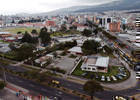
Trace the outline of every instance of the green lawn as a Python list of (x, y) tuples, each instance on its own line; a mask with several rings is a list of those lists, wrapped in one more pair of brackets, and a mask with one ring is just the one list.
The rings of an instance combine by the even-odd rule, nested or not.
[(21, 28), (10, 28), (2, 29), (2, 31), (7, 31), (15, 34), (20, 31), (20, 32), (25, 33), (25, 31), (31, 32), (33, 29), (36, 29), (39, 33), (39, 28), (23, 28), (25, 27)]
[(82, 71), (81, 69), (81, 66), (83, 62), (82, 60), (81, 60), (74, 71), (73, 71), (72, 75), (79, 76), (80, 76), (86, 71)]

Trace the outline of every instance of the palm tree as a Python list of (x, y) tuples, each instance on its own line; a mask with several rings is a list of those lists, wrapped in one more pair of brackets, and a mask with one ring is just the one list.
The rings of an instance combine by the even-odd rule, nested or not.
[(84, 91), (88, 93), (91, 97), (91, 100), (93, 100), (93, 96), (95, 92), (103, 91), (103, 87), (99, 84), (101, 83), (99, 83), (94, 80), (90, 80), (92, 81), (88, 81), (84, 84), (83, 89)]

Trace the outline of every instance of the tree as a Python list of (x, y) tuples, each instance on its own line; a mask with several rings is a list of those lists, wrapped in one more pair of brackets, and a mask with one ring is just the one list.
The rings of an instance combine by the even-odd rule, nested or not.
[(37, 30), (35, 29), (33, 29), (31, 33), (34, 34), (38, 34)]
[(102, 45), (100, 43), (93, 40), (88, 40), (86, 41), (85, 41), (82, 47), (82, 50), (85, 55), (95, 54), (98, 53), (98, 48)]
[(45, 27), (40, 30), (40, 34), (39, 37), (41, 38), (41, 42), (45, 45), (49, 44), (51, 40), (50, 34), (47, 32), (47, 28)]
[(25, 45), (24, 43), (21, 47), (16, 50), (16, 59), (22, 61), (20, 60), (24, 60), (30, 57), (31, 57), (35, 56), (33, 52), (34, 49), (35, 51), (35, 46), (34, 45), (25, 43)]
[(21, 34), (23, 32), (19, 31), (18, 30), (17, 34)]
[(10, 43), (9, 46), (10, 49), (12, 50), (16, 50), (16, 47), (14, 43)]
[(92, 31), (87, 29), (84, 29), (84, 31), (82, 33), (83, 36), (85, 36), (89, 37), (92, 33)]
[(95, 34), (96, 36), (98, 33), (98, 29), (96, 29), (93, 31)]
[(126, 29), (126, 25), (124, 23), (122, 26), (123, 31), (127, 30)]
[(74, 25), (69, 28), (72, 30), (76, 30), (77, 28), (78, 27)]
[(2, 81), (0, 81), (0, 90), (5, 89), (3, 88), (7, 85)]
[(91, 100), (93, 100), (93, 96), (95, 92), (103, 91), (103, 87), (100, 85), (101, 84), (93, 80), (89, 81), (88, 81), (84, 84), (83, 89), (85, 91), (91, 96)]
[(32, 43), (32, 36), (26, 31), (21, 41), (22, 42)]
[(67, 29), (66, 25), (64, 24), (62, 25), (61, 26), (61, 31), (65, 32)]

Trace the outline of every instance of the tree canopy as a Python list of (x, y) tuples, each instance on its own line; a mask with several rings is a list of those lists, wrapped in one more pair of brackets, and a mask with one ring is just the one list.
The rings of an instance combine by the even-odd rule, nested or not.
[(51, 40), (50, 34), (47, 32), (47, 28), (45, 27), (40, 30), (40, 34), (39, 37), (41, 38), (41, 42), (45, 45), (49, 44)]
[(32, 36), (26, 31), (21, 41), (22, 42), (32, 43)]
[(92, 33), (92, 31), (87, 29), (84, 29), (84, 31), (82, 33), (83, 36), (85, 36), (89, 37)]
[(4, 89), (4, 88), (6, 84), (2, 81), (0, 81), (0, 90)]
[(98, 53), (98, 48), (102, 45), (100, 43), (93, 40), (88, 40), (86, 41), (85, 41), (82, 47), (82, 50), (85, 55), (95, 54)]
[(90, 80), (92, 81), (88, 81), (84, 84), (83, 89), (84, 91), (88, 93), (91, 97), (92, 100), (93, 100), (93, 94), (96, 92), (103, 91), (103, 87), (99, 84), (101, 83), (99, 83), (94, 80)]
[(34, 34), (38, 34), (37, 30), (35, 29), (33, 29), (31, 33)]
[(35, 50), (35, 46), (34, 45), (25, 43), (26, 44), (24, 44), (19, 48), (17, 48), (16, 53), (16, 59), (19, 60), (24, 60), (30, 57), (33, 57), (34, 55), (33, 50)]
[(38, 37), (33, 37), (26, 31), (21, 41), (22, 43), (26, 42), (27, 43), (37, 44), (38, 42)]

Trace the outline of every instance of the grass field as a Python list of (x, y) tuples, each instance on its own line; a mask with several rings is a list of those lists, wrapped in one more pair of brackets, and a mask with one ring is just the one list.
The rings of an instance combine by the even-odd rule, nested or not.
[(39, 28), (27, 28), (23, 27), (21, 28), (8, 28), (0, 30), (2, 31), (7, 31), (11, 33), (15, 33), (14, 34), (18, 32), (22, 32), (24, 35), (25, 31), (31, 32), (33, 29), (35, 29), (39, 32), (40, 29)]

